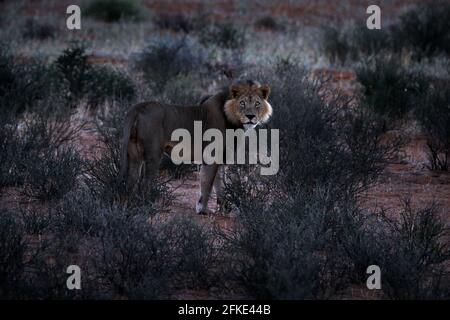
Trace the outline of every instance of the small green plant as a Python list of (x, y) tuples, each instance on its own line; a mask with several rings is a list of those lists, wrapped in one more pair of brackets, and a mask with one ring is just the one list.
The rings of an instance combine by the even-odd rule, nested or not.
[(69, 85), (70, 97), (71, 100), (76, 101), (80, 100), (84, 95), (89, 87), (87, 85), (89, 76), (90, 66), (87, 61), (88, 56), (86, 52), (86, 48), (84, 44), (74, 42), (59, 56), (55, 62), (55, 65), (62, 74)]
[(130, 102), (135, 98), (136, 92), (133, 81), (124, 73), (108, 66), (97, 66), (91, 65), (88, 61), (88, 55), (84, 44), (75, 42), (70, 45), (57, 59), (54, 64), (61, 74), (64, 81), (68, 83), (69, 91), (68, 98), (72, 107), (75, 107), (81, 99), (87, 98), (87, 102), (90, 108), (95, 109), (104, 102), (125, 101)]

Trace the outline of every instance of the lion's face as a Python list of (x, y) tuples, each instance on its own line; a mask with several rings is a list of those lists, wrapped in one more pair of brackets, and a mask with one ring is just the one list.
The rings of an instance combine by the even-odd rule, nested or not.
[(246, 131), (254, 128), (258, 125), (267, 121), (270, 117), (272, 113), (272, 108), (267, 100), (270, 92), (269, 86), (256, 84), (238, 84), (230, 86), (230, 95), (232, 99), (227, 101), (225, 104), (225, 113), (228, 119), (237, 126), (242, 126)]

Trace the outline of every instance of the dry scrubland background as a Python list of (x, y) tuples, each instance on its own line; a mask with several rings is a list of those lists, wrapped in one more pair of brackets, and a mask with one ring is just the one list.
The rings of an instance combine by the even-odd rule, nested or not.
[[(446, 299), (450, 298), (448, 229), (450, 196), (449, 154), (450, 150), (450, 3), (446, 1), (168, 1), (88, 0), (79, 2), (82, 12), (82, 31), (68, 31), (65, 24), (67, 6), (78, 1), (4, 1), (0, 1), (0, 210), (0, 297), (4, 299), (104, 299), (215, 298), (322, 299), (333, 298)], [(197, 197), (198, 169), (194, 166), (175, 167), (164, 158), (160, 180), (148, 194), (131, 196), (124, 202), (125, 187), (117, 176), (122, 116), (133, 103), (148, 99), (195, 105), (200, 97), (239, 77), (252, 77), (271, 85), (274, 115), (269, 128), (280, 128), (280, 172), (277, 176), (259, 177), (253, 167), (242, 166), (229, 168), (239, 173), (227, 182), (228, 205), (235, 214), (218, 213), (209, 217), (196, 217), (193, 208)], [(370, 31), (365, 28), (366, 6), (377, 3), (382, 7), (382, 31)], [(382, 269), (382, 291), (367, 291), (365, 269), (373, 263)], [(66, 290), (66, 268), (73, 263), (82, 269), (82, 290)]]

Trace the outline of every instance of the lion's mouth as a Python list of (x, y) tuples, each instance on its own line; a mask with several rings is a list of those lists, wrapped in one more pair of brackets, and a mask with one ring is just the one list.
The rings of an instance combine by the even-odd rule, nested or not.
[(243, 124), (244, 129), (245, 131), (253, 129), (258, 125), (252, 122), (247, 122)]

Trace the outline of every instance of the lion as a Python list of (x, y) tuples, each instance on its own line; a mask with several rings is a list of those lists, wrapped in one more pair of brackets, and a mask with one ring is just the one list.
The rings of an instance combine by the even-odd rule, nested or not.
[[(177, 142), (171, 141), (171, 135), (174, 130), (180, 128), (186, 129), (192, 134), (194, 127), (194, 121), (202, 121), (202, 129), (206, 130), (212, 128), (217, 129), (224, 133), (226, 129), (239, 129), (250, 130), (263, 123), (267, 122), (272, 114), (272, 107), (268, 101), (270, 87), (251, 80), (237, 82), (213, 95), (203, 98), (198, 106), (183, 106), (166, 104), (158, 102), (148, 102), (140, 103), (132, 107), (125, 118), (121, 159), (121, 174), (130, 192), (143, 179), (143, 186), (148, 187), (157, 175), (163, 153), (173, 147)], [(220, 209), (223, 204), (223, 169), (220, 164), (203, 164), (200, 171), (200, 197), (196, 206), (196, 213), (201, 214), (209, 214), (208, 203), (213, 185), (217, 196), (217, 203)]]

